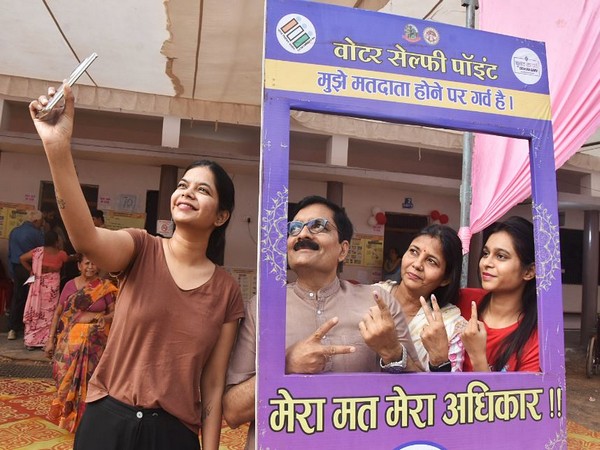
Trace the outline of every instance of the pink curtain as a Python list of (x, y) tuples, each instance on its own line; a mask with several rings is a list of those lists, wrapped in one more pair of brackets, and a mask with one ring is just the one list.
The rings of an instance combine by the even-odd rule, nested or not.
[[(553, 125), (556, 167), (562, 166), (600, 126), (600, 0), (480, 0), (479, 27), (483, 30), (545, 42), (546, 47), (553, 118)], [(464, 248), (468, 249), (468, 243), (471, 232), (476, 233), (505, 214), (508, 210), (531, 194), (527, 141), (479, 134), (475, 138), (472, 178), (473, 199), (471, 209), (470, 230), (460, 230)]]

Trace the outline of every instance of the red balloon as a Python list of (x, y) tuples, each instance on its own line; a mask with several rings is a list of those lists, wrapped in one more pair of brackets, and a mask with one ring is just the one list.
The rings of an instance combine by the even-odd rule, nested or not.
[(376, 220), (378, 224), (383, 225), (386, 223), (386, 218), (385, 213), (381, 212), (380, 212), (375, 215)]
[(440, 212), (436, 210), (432, 210), (434, 211), (431, 211), (430, 215), (433, 220), (438, 220), (440, 217)]
[(439, 220), (441, 224), (445, 224), (448, 223), (449, 219), (449, 218), (446, 214), (442, 214), (441, 216), (440, 214)]

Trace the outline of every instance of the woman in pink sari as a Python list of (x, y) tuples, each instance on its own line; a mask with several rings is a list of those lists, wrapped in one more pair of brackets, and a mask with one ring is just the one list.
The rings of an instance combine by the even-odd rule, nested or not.
[(66, 252), (59, 248), (59, 238), (57, 233), (51, 230), (44, 235), (45, 244), (21, 255), (20, 262), (34, 277), (34, 281), (30, 287), (24, 311), (23, 320), (25, 326), (24, 343), (28, 350), (33, 350), (37, 348), (43, 348), (47, 342), (51, 323), (58, 302), (60, 291), (60, 272), (64, 263), (70, 259)]

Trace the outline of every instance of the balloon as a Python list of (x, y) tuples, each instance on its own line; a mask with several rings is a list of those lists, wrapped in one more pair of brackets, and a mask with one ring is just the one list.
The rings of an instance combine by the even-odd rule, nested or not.
[(370, 216), (367, 222), (369, 224), (367, 225), (373, 226), (377, 225), (377, 221), (375, 217), (376, 216)]
[(371, 211), (373, 216), (375, 216), (379, 213), (383, 211), (380, 207), (376, 206), (374, 206)]
[(430, 215), (433, 220), (438, 220), (440, 217), (440, 212), (436, 210), (432, 210), (434, 211), (431, 211)]
[(445, 214), (441, 214), (439, 218), (439, 220), (441, 224), (445, 224), (448, 223), (449, 219), (449, 217)]
[(376, 222), (381, 225), (383, 225), (385, 224), (387, 220), (386, 219), (385, 213), (381, 212), (378, 212), (375, 216)]

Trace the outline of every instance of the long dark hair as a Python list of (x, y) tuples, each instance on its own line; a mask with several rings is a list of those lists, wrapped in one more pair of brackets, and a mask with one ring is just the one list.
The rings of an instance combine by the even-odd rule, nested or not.
[(225, 233), (233, 212), (235, 204), (235, 190), (233, 182), (225, 170), (216, 162), (209, 160), (199, 160), (186, 167), (184, 173), (186, 173), (190, 170), (197, 167), (205, 167), (209, 169), (213, 175), (218, 198), (218, 211), (229, 211), (229, 217), (222, 225), (215, 228), (212, 232), (209, 238), (206, 255), (210, 260), (216, 264), (223, 265), (223, 254), (225, 246)]
[(462, 244), (455, 230), (448, 226), (439, 224), (432, 224), (422, 229), (415, 237), (422, 236), (428, 236), (436, 238), (440, 241), (445, 262), (445, 266), (444, 279), (450, 281), (447, 285), (436, 288), (432, 293), (437, 299), (440, 308), (448, 304), (456, 304), (460, 287), (462, 264)]
[[(495, 355), (496, 359), (492, 367), (493, 371), (501, 371), (506, 365), (511, 355), (515, 354), (517, 362), (516, 368), (517, 372), (520, 365), (523, 348), (528, 340), (537, 328), (537, 309), (536, 282), (535, 277), (525, 283), (522, 299), (521, 321), (517, 328), (502, 341)], [(533, 225), (530, 221), (518, 216), (513, 216), (502, 222), (497, 222), (491, 225), (484, 233), (486, 243), (491, 235), (500, 232), (506, 232), (510, 236), (517, 255), (520, 260), (523, 271), (535, 263), (535, 255)], [(483, 299), (478, 308), (479, 317), (488, 308), (492, 296), (490, 292)]]

